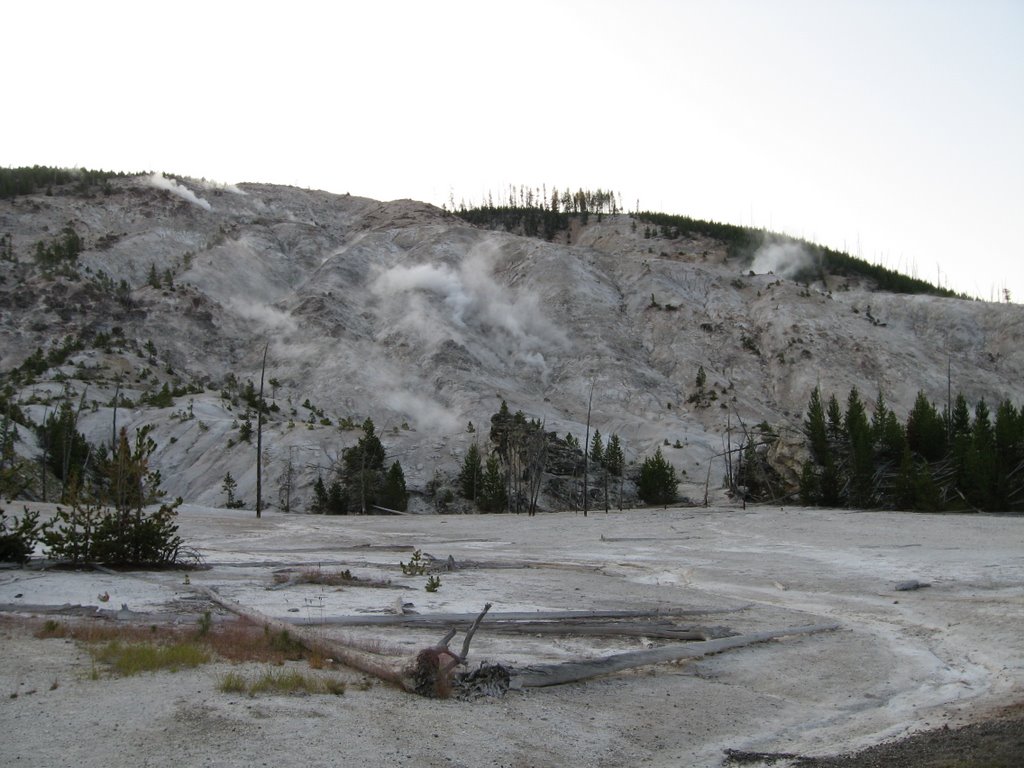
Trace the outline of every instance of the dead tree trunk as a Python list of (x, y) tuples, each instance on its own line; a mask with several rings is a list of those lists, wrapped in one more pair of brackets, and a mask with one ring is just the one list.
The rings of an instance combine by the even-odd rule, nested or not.
[(381, 648), (380, 643), (373, 643), (374, 651), (355, 642), (336, 640), (324, 637), (309, 629), (278, 620), (223, 597), (213, 590), (202, 587), (192, 588), (226, 610), (273, 632), (286, 633), (308, 649), (322, 654), (352, 668), (398, 686), (407, 691), (430, 697), (445, 698), (451, 693), (455, 669), (466, 663), (472, 638), (491, 606), (488, 602), (466, 633), (461, 652), (454, 652), (447, 646), (458, 630), (452, 628), (438, 644), (421, 650), (411, 657), (403, 650)]
[(818, 624), (735, 636), (707, 641), (665, 646), (659, 648), (615, 654), (601, 659), (535, 666), (512, 672), (510, 688), (543, 687), (581, 681), (603, 675), (644, 666), (701, 657), (788, 636), (809, 634), (838, 629), (838, 624)]
[(263, 399), (265, 368), (269, 342), (265, 346), (262, 363), (259, 389), (257, 403), (257, 440), (256, 463), (257, 476), (256, 493), (256, 517), (260, 519), (262, 511), (262, 440), (264, 399)]

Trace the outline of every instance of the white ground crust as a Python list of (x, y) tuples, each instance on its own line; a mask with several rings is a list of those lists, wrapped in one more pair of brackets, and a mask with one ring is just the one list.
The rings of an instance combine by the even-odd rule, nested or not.
[[(89, 655), (68, 641), (4, 637), (0, 664), (0, 726), (5, 764), (22, 766), (345, 765), (517, 766), (720, 765), (724, 748), (820, 754), (846, 751), (914, 730), (962, 721), (1024, 695), (1024, 519), (1019, 517), (895, 514), (771, 508), (637, 511), (580, 515), (357, 518), (268, 515), (258, 522), (251, 514), (192, 506), (181, 509), (181, 533), (214, 566), (189, 578), (282, 619), (390, 612), (400, 599), (419, 612), (476, 612), (489, 600), (497, 611), (649, 608), (710, 611), (692, 622), (751, 631), (831, 620), (841, 623), (840, 631), (746, 648), (694, 662), (648, 668), (589, 682), (474, 702), (424, 700), (381, 685), (335, 697), (236, 696), (215, 690), (227, 665), (120, 680), (91, 680)], [(109, 595), (107, 606), (141, 611), (188, 611), (193, 600), (181, 572), (132, 574), (0, 571), (0, 604), (98, 605), (97, 595)], [(475, 640), (471, 658), (519, 664), (597, 655), (639, 647), (645, 639), (608, 640), (487, 634), (486, 623)], [(353, 574), (387, 579), (410, 590), (300, 586), (268, 591), (274, 569), (301, 564), (351, 568)], [(532, 565), (525, 569), (469, 569), (441, 576), (443, 586), (434, 595), (423, 590), (424, 577), (403, 577), (397, 563), (411, 556), (411, 546), (440, 558)], [(377, 628), (357, 631), (411, 648), (439, 639), (440, 632)], [(912, 578), (932, 584), (928, 589), (896, 593), (894, 583)]]

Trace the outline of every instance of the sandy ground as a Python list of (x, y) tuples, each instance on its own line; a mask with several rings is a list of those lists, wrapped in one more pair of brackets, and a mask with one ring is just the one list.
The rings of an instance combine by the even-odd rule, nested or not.
[[(584, 765), (719, 766), (727, 749), (817, 755), (842, 753), (928, 728), (965, 724), (1024, 698), (1024, 517), (920, 515), (781, 508), (651, 510), (581, 515), (333, 518), (271, 514), (258, 521), (249, 513), (184, 506), (180, 531), (212, 567), (188, 578), (281, 619), (391, 612), (400, 600), (421, 613), (479, 610), (488, 601), (499, 611), (645, 608), (694, 613), (687, 622), (744, 632), (831, 621), (841, 624), (837, 631), (753, 646), (690, 662), (649, 667), (572, 685), (526, 691), (474, 702), (425, 700), (380, 684), (351, 686), (343, 696), (249, 696), (220, 693), (216, 685), (230, 664), (123, 679), (91, 679), (92, 661), (87, 651), (64, 639), (38, 640), (10, 626), (3, 627), (0, 665), (0, 737), (4, 764), (22, 766), (322, 765), (539, 766)], [(15, 570), (0, 572), (0, 606), (98, 605), (97, 594), (110, 594), (108, 606), (174, 613), (191, 624), (202, 607), (180, 572), (124, 574)], [(485, 624), (473, 643), (472, 660), (519, 664), (603, 655), (663, 643), (652, 639), (489, 635)], [(386, 578), (408, 590), (298, 586), (269, 591), (275, 569), (307, 564), (350, 568), (356, 576)], [(529, 568), (487, 567), (442, 574), (438, 593), (424, 591), (424, 577), (404, 577), (397, 564), (410, 558), (413, 547), (441, 558)], [(358, 631), (412, 648), (436, 642), (442, 632), (382, 628)], [(893, 589), (906, 579), (931, 584), (914, 592)], [(342, 670), (343, 678), (358, 684), (363, 676)]]

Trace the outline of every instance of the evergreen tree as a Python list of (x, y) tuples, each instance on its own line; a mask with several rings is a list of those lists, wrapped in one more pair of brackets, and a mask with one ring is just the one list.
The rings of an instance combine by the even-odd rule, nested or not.
[(996, 509), (1007, 510), (1012, 509), (1014, 490), (1013, 475), (1018, 475), (1017, 490), (1020, 491), (1020, 474), (1024, 466), (1024, 412), (1018, 411), (1008, 400), (1004, 400), (997, 409), (994, 430), (996, 462), (996, 483), (993, 502)]
[(874, 468), (871, 431), (863, 403), (860, 398), (857, 388), (853, 386), (848, 397), (844, 425), (850, 449), (850, 466), (848, 500), (852, 507), (868, 507), (872, 506)]
[(84, 482), (91, 450), (90, 446), (83, 435), (77, 430), (77, 413), (69, 402), (64, 401), (58, 410), (50, 412), (36, 431), (45, 465), (62, 483), (62, 497), (66, 494), (67, 488), (74, 478)]
[(965, 397), (960, 393), (955, 399), (948, 426), (950, 437), (950, 449), (955, 475), (955, 486), (965, 495), (970, 485), (970, 467), (973, 439), (969, 410)]
[(487, 459), (480, 492), (477, 502), (478, 508), (484, 512), (500, 512), (506, 510), (507, 500), (505, 480), (498, 457), (492, 453)]
[(328, 486), (326, 498), (325, 513), (331, 515), (347, 515), (349, 508), (349, 501), (346, 495), (344, 487), (340, 480), (336, 479)]
[(968, 456), (968, 466), (969, 478), (965, 491), (970, 502), (979, 509), (992, 509), (996, 490), (996, 471), (997, 463), (995, 433), (993, 429), (987, 404), (983, 399), (976, 404), (974, 422), (972, 426), (971, 447)]
[(327, 510), (328, 499), (326, 487), (319, 473), (313, 487), (313, 498), (310, 505), (310, 512), (317, 514), (325, 514)]
[(922, 391), (919, 391), (907, 420), (906, 431), (906, 438), (909, 449), (915, 454), (930, 462), (940, 460), (946, 453), (946, 428), (938, 412)]
[(375, 431), (375, 425), (369, 416), (362, 425), (363, 434), (356, 445), (345, 450), (342, 455), (343, 467), (344, 489), (347, 500), (347, 508), (364, 514), (376, 501), (384, 476), (385, 450)]
[(76, 483), (69, 497), (70, 508), (58, 510), (53, 527), (43, 536), (52, 557), (69, 559), (75, 562), (99, 562), (111, 565), (137, 565), (158, 566), (169, 565), (178, 561), (182, 542), (177, 534), (176, 511), (181, 499), (169, 504), (163, 503), (154, 511), (144, 509), (163, 497), (159, 473), (149, 468), (148, 461), (157, 444), (148, 436), (149, 428), (136, 430), (134, 446), (129, 442), (126, 430), (122, 428), (114, 452), (102, 462), (105, 483), (95, 485), (91, 497)]
[(621, 476), (624, 468), (624, 456), (619, 438), (617, 434), (613, 434), (609, 440), (608, 445), (604, 452), (604, 462), (610, 474), (616, 477)]
[(408, 504), (408, 495), (403, 471), (399, 461), (394, 461), (389, 469), (384, 479), (379, 498), (380, 505), (387, 508), (405, 512)]
[(481, 457), (478, 445), (474, 443), (468, 448), (458, 480), (461, 494), (464, 498), (475, 501), (479, 495), (483, 474)]
[(638, 494), (645, 503), (668, 505), (676, 500), (677, 479), (674, 468), (664, 457), (659, 446), (654, 456), (646, 458), (642, 464), (638, 484)]
[(604, 460), (605, 452), (601, 435), (599, 430), (595, 429), (593, 437), (591, 441), (590, 454), (590, 460), (597, 464), (601, 464)]
[(235, 497), (235, 492), (237, 488), (237, 483), (229, 471), (224, 476), (222, 484), (222, 490), (226, 497), (225, 507), (231, 509), (242, 508), (244, 505), (244, 501)]
[(608, 444), (604, 452), (604, 466), (607, 473), (618, 479), (617, 506), (621, 509), (622, 497), (622, 486), (625, 464), (625, 460), (620, 441), (617, 435), (613, 434), (609, 440)]
[(827, 406), (826, 413), (827, 429), (828, 435), (831, 440), (836, 441), (843, 439), (845, 435), (843, 424), (843, 414), (837, 398), (833, 392), (830, 396)]
[(817, 463), (823, 465), (829, 461), (831, 455), (824, 411), (822, 405), (819, 388), (816, 386), (812, 392), (807, 411), (807, 418), (804, 424), (804, 432), (809, 442), (813, 460)]

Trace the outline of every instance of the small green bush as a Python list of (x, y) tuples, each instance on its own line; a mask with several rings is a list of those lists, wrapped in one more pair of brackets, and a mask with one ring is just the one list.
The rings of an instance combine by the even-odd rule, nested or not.
[(21, 518), (13, 517), (8, 517), (4, 509), (0, 507), (0, 562), (7, 562), (24, 563), (29, 559), (47, 527), (38, 523), (38, 512), (31, 511), (26, 508)]

